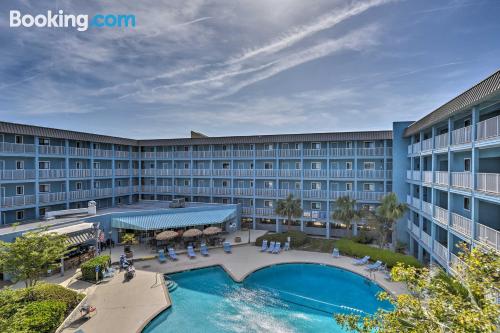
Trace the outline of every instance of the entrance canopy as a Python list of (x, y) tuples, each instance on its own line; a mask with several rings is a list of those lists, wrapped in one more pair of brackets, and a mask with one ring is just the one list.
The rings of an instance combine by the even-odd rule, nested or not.
[(237, 215), (236, 208), (224, 208), (222, 209), (216, 209), (191, 211), (187, 211), (172, 209), (171, 211), (159, 214), (124, 216), (113, 217), (111, 221), (111, 226), (114, 228), (138, 230), (142, 231), (189, 227), (201, 225), (208, 225), (225, 223), (234, 219)]
[(68, 244), (73, 245), (77, 245), (85, 243), (90, 240), (95, 239), (95, 233), (93, 228), (93, 224), (85, 222), (81, 223), (64, 227), (57, 228), (45, 231), (42, 233), (56, 233), (60, 235), (66, 235)]

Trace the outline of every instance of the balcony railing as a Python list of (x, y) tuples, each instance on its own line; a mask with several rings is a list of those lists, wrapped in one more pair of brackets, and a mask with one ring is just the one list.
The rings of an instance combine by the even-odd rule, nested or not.
[(213, 187), (212, 190), (213, 195), (223, 195), (228, 196), (232, 194), (232, 189), (228, 187)]
[(330, 177), (333, 178), (354, 178), (354, 170), (342, 169), (333, 169), (335, 170), (330, 170)]
[(255, 188), (255, 192), (257, 196), (270, 197), (275, 197), (276, 195), (276, 190), (274, 189), (261, 188), (257, 188), (256, 190)]
[(327, 156), (327, 150), (325, 149), (304, 149), (304, 157), (322, 157)]
[(114, 154), (115, 156), (115, 158), (119, 158), (124, 159), (129, 158), (130, 154), (128, 151), (121, 151), (115, 150)]
[(24, 180), (35, 179), (35, 170), (31, 169), (21, 169), (19, 170), (1, 170), (0, 173), (0, 179), (5, 180)]
[(33, 205), (35, 204), (35, 195), (20, 195), (18, 196), (2, 197), (0, 200), (1, 205), (3, 208), (18, 207)]
[(141, 191), (145, 193), (155, 193), (155, 191), (157, 187), (156, 187), (153, 185), (144, 185), (141, 187)]
[(112, 158), (113, 156), (113, 151), (111, 150), (98, 149), (94, 149), (93, 152), (93, 156), (95, 157)]
[(482, 224), (478, 223), (476, 223), (476, 239), (481, 242), (497, 250), (498, 251), (500, 251), (500, 231), (494, 229)]
[(301, 176), (301, 170), (295, 169), (280, 169), (278, 175), (279, 173), (279, 177), (290, 178), (300, 178)]
[(422, 142), (422, 151), (427, 151), (432, 150), (433, 146), (432, 148), (432, 138), (424, 140)]
[(90, 177), (90, 169), (70, 169), (69, 172), (69, 177), (72, 178), (83, 178)]
[(256, 176), (259, 177), (276, 177), (277, 170), (273, 169), (256, 169), (255, 172)]
[(234, 188), (233, 191), (235, 196), (253, 196), (254, 193), (253, 188)]
[(155, 156), (155, 152), (142, 152), (141, 154), (141, 158), (144, 160), (154, 160), (156, 155)]
[(422, 230), (420, 237), (420, 238), (424, 244), (431, 248), (432, 245), (432, 241), (431, 236), (424, 231)]
[(422, 201), (422, 208), (423, 212), (427, 213), (428, 215), (432, 215), (432, 204), (428, 202), (424, 201)]
[(384, 154), (384, 148), (382, 147), (376, 147), (374, 148), (358, 148), (357, 152), (358, 154), (358, 156), (383, 156)]
[(273, 216), (275, 215), (274, 210), (273, 208), (257, 208), (255, 209), (256, 215), (261, 216)]
[(190, 176), (191, 174), (191, 170), (189, 169), (174, 169), (174, 175), (179, 176)]
[(301, 150), (299, 149), (281, 149), (283, 150), (279, 150), (279, 156), (282, 157), (300, 157), (301, 155)]
[(39, 178), (44, 179), (64, 178), (66, 177), (66, 170), (64, 169), (40, 169), (38, 170), (39, 176)]
[(253, 158), (254, 152), (253, 150), (233, 150), (233, 152), (232, 156), (238, 158)]
[(93, 172), (94, 177), (112, 177), (113, 171), (112, 169), (94, 169)]
[(236, 177), (253, 177), (254, 171), (253, 169), (234, 169), (233, 171), (233, 175)]
[(412, 170), (406, 170), (406, 179), (411, 180), (412, 180)]
[(450, 225), (453, 229), (462, 234), (469, 237), (471, 236), (472, 228), (472, 221), (469, 219), (461, 215), (455, 213), (451, 213), (451, 218)]
[[(195, 176), (210, 176), (211, 174), (211, 170), (209, 169), (193, 169), (192, 171), (192, 175)], [(164, 170), (167, 171), (168, 171), (168, 169)]]
[(253, 213), (253, 208), (251, 207), (242, 207), (242, 211), (241, 211), (243, 215), (252, 215)]
[(416, 142), (418, 143), (414, 143), (413, 146), (413, 153), (419, 153), (421, 150), (420, 146), (420, 142)]
[(275, 157), (276, 155), (276, 150), (256, 150), (256, 157), (262, 158), (263, 157)]
[(383, 197), (385, 194), (384, 192), (366, 191), (362, 192), (357, 192), (356, 194), (356, 198), (357, 200), (366, 201), (380, 201)]
[(65, 155), (65, 151), (66, 151), (64, 146), (46, 145), (40, 145), (39, 144), (38, 149), (39, 154), (46, 155)]
[(213, 170), (212, 171), (212, 175), (215, 176), (220, 176), (229, 177), (231, 174), (231, 170), (229, 169), (215, 169)]
[(348, 197), (351, 199), (356, 199), (356, 192), (352, 191), (330, 191), (330, 199), (335, 200), (339, 198), (340, 197)]
[(412, 224), (412, 228), (411, 230), (414, 235), (419, 238), (420, 229), (418, 225), (415, 225), (413, 222)]
[(164, 185), (159, 185), (161, 186), (156, 186), (156, 192), (159, 193), (171, 193), (172, 191), (172, 186)]
[(444, 133), (444, 134), (437, 135), (435, 138), (435, 149), (440, 149), (447, 148), (449, 145), (449, 135), (448, 133)]
[(232, 156), (232, 152), (229, 150), (216, 150), (212, 152), (212, 157), (215, 158), (230, 158)]
[(413, 172), (412, 179), (418, 181), (422, 180), (420, 178), (420, 170), (413, 170)]
[(418, 209), (420, 209), (420, 199), (415, 197), (412, 197), (412, 206)]
[(115, 195), (126, 195), (130, 193), (130, 187), (128, 186), (118, 186), (116, 187), (115, 188)]
[(439, 185), (446, 186), (448, 186), (449, 182), (448, 178), (449, 176), (447, 171), (436, 171), (435, 174), (435, 183)]
[(69, 155), (72, 156), (80, 156), (85, 157), (90, 156), (90, 149), (86, 148), (69, 147), (68, 152)]
[(354, 156), (354, 149), (352, 148), (330, 148), (330, 156)]
[(467, 189), (471, 189), (471, 172), (452, 172), (451, 175), (451, 183), (453, 187), (455, 187)]
[(191, 193), (191, 189), (193, 189), (189, 186), (175, 186), (175, 190), (174, 188), (176, 194), (183, 194), (190, 195)]
[(447, 224), (448, 226), (448, 210), (447, 210), (436, 205), (434, 207), (434, 217), (437, 221), (446, 226)]
[(477, 184), (476, 186), (478, 191), (495, 194), (496, 195), (500, 195), (500, 174), (496, 173), (478, 173), (477, 176)]
[(433, 179), (433, 175), (432, 171), (423, 171), (422, 174), (422, 181), (426, 183), (432, 183)]
[(304, 169), (304, 177), (309, 178), (326, 178), (327, 176), (327, 170), (310, 169), (306, 169), (305, 171)]
[(328, 192), (325, 190), (303, 190), (303, 197), (306, 198), (327, 199), (328, 197)]
[(451, 132), (452, 138), (452, 145), (466, 144), (471, 142), (472, 127), (471, 126), (467, 126), (455, 130)]
[[(162, 151), (158, 152), (156, 152), (156, 159), (164, 160), (167, 159), (171, 159), (173, 156), (172, 152)], [(194, 155), (194, 152), (193, 153)]]
[(19, 144), (4, 142), (0, 142), (0, 152), (5, 153), (26, 154), (31, 154), (35, 152), (35, 145), (31, 144)]
[(496, 138), (500, 136), (500, 116), (496, 116), (485, 120), (478, 123), (477, 126), (477, 139), (480, 140), (484, 140)]
[(434, 253), (441, 259), (445, 262), (448, 263), (448, 248), (440, 243), (436, 240), (434, 240)]
[[(388, 172), (390, 171), (380, 170), (374, 170), (369, 169), (365, 170), (358, 170), (358, 178), (377, 179), (381, 179), (385, 178), (386, 174), (390, 173)], [(389, 177), (389, 175), (386, 176)]]
[(67, 197), (67, 193), (65, 192), (56, 192), (52, 193), (40, 193), (39, 196), (39, 201), (41, 204), (58, 202), (65, 201)]
[(89, 199), (93, 198), (93, 195), (92, 190), (88, 189), (89, 190), (77, 190), (69, 192), (70, 198), (70, 200), (82, 200)]
[(157, 169), (151, 168), (147, 169), (142, 169), (141, 172), (142, 176), (145, 176), (154, 177)]
[(129, 176), (130, 174), (130, 170), (128, 169), (115, 169), (115, 176)]
[(412, 144), (408, 145), (407, 150), (408, 155), (412, 154), (412, 145), (410, 145)]

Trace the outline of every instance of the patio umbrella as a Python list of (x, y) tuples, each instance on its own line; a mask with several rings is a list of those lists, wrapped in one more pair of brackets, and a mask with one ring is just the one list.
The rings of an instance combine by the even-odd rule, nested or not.
[(156, 235), (155, 239), (160, 241), (169, 240), (178, 237), (178, 233), (174, 231), (168, 230), (166, 231), (160, 232), (160, 233)]
[(183, 237), (186, 238), (197, 237), (201, 235), (202, 235), (202, 231), (198, 229), (189, 229), (183, 233)]
[(208, 227), (203, 230), (203, 234), (207, 236), (210, 236), (218, 234), (222, 232), (222, 229), (218, 227)]

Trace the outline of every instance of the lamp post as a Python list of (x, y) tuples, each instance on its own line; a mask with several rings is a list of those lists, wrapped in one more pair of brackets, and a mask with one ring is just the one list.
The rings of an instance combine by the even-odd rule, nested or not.
[(112, 232), (111, 228), (108, 232), (109, 246), (108, 245), (109, 249), (109, 266), (111, 266), (111, 261), (112, 263), (111, 256), (111, 240)]

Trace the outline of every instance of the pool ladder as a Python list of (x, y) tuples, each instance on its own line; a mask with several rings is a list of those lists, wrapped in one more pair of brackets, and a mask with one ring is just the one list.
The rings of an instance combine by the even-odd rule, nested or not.
[(167, 287), (169, 292), (172, 292), (177, 289), (178, 286), (177, 283), (171, 280), (167, 280), (166, 283)]

